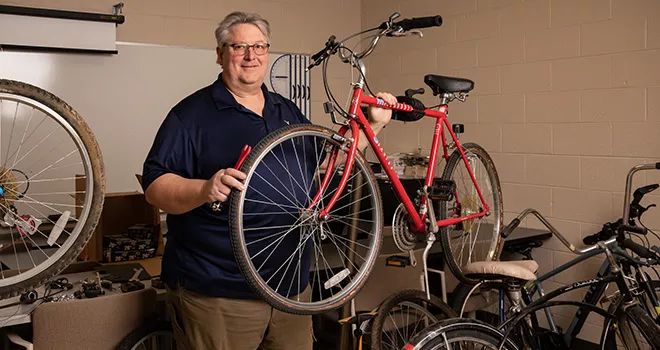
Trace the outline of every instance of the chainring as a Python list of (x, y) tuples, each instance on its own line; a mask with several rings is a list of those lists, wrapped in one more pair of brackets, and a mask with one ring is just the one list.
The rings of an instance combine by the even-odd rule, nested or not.
[(396, 208), (393, 216), (392, 227), (393, 238), (396, 245), (402, 252), (409, 252), (415, 248), (417, 241), (417, 237), (415, 233), (411, 232), (410, 227), (410, 220), (409, 215), (402, 203)]

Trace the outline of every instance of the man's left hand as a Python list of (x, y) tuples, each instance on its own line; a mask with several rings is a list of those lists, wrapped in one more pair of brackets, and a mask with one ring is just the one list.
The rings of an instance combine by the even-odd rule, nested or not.
[[(369, 118), (369, 122), (372, 128), (379, 127), (383, 127), (388, 124), (391, 118), (392, 114), (392, 109), (385, 109), (374, 105), (370, 105), (368, 111)], [(381, 92), (376, 94), (376, 97), (382, 99), (389, 104), (392, 105), (398, 102), (395, 96), (389, 93)]]

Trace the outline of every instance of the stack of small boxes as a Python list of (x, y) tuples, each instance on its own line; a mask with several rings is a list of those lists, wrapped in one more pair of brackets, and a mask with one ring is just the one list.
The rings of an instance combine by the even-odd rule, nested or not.
[(143, 259), (147, 259), (155, 256), (158, 245), (158, 239), (155, 227), (148, 225), (140, 224), (129, 227), (124, 235), (109, 235), (103, 237), (103, 250), (104, 262), (116, 262)]

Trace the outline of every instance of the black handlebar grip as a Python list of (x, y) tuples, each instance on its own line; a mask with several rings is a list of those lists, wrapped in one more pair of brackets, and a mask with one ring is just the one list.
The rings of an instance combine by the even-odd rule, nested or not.
[(583, 243), (586, 245), (593, 245), (600, 241), (600, 232), (598, 233), (587, 236), (583, 238)]
[(501, 233), (501, 235), (503, 238), (507, 238), (512, 232), (516, 228), (518, 227), (521, 222), (518, 218), (516, 218), (512, 220), (512, 221), (509, 225), (505, 227)]
[(439, 14), (435, 16), (423, 17), (418, 18), (406, 19), (394, 23), (394, 26), (400, 26), (402, 29), (406, 30), (439, 26), (441, 26), (443, 22), (442, 18)]
[(639, 256), (645, 258), (655, 258), (656, 256), (655, 254), (646, 248), (636, 243), (629, 239), (625, 239), (623, 242), (624, 249), (625, 248), (629, 249)]
[(655, 164), (655, 168), (659, 170), (660, 170), (660, 162), (658, 162)]
[(622, 225), (621, 228), (624, 231), (635, 233), (639, 234), (646, 235), (648, 232), (646, 228), (642, 227), (627, 225)]

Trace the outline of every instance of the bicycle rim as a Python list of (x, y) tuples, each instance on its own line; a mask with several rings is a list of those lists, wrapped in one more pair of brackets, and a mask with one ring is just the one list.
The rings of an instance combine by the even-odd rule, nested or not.
[[(329, 220), (321, 220), (318, 214), (335, 192), (337, 182), (343, 172), (335, 166), (329, 185), (320, 197), (324, 199), (309, 209), (311, 201), (317, 194), (317, 185), (324, 178), (318, 169), (325, 155), (341, 148), (333, 131), (320, 126), (304, 125), (283, 128), (269, 135), (256, 146), (240, 169), (247, 174), (245, 191), (232, 193), (230, 218), (232, 245), (241, 271), (254, 291), (274, 307), (289, 313), (314, 314), (337, 308), (350, 300), (363, 285), (372, 269), (380, 248), (382, 231), (381, 198), (372, 172), (362, 155), (358, 153), (346, 188), (330, 212)], [(357, 237), (349, 235), (352, 228)]]
[[(417, 335), (403, 348), (407, 350), (429, 350), (452, 349), (498, 349), (503, 336), (501, 332), (489, 325), (479, 321), (458, 318), (438, 322)], [(502, 349), (517, 349), (516, 345), (509, 340), (506, 340)]]
[(0, 79), (0, 233), (0, 260), (9, 270), (0, 265), (0, 297), (13, 296), (29, 288), (37, 286), (61, 272), (80, 253), (96, 226), (101, 212), (105, 187), (104, 171), (100, 152), (94, 136), (80, 116), (67, 104), (52, 94), (28, 84)]

